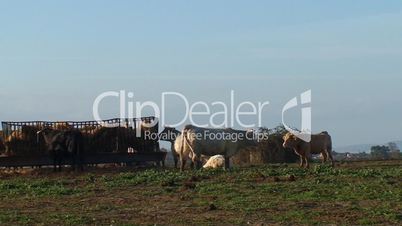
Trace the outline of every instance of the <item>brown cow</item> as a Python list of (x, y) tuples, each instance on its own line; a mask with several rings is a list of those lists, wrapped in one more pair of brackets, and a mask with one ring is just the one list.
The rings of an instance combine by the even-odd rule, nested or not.
[(322, 154), (322, 163), (326, 162), (329, 157), (332, 167), (334, 164), (332, 154), (332, 143), (331, 136), (325, 131), (318, 134), (311, 135), (311, 142), (306, 142), (291, 133), (287, 133), (283, 138), (284, 141), (283, 146), (285, 148), (290, 148), (294, 150), (296, 154), (300, 156), (300, 167), (303, 167), (304, 163), (306, 164), (305, 167), (308, 168), (309, 166), (308, 158), (309, 158), (311, 154)]
[(77, 165), (79, 170), (83, 171), (83, 142), (82, 133), (78, 130), (73, 130), (63, 131), (46, 128), (37, 132), (37, 137), (38, 141), (41, 136), (43, 137), (50, 155), (53, 159), (54, 165), (54, 171), (56, 171), (57, 165), (60, 172), (65, 159), (71, 156), (72, 162), (72, 167), (74, 170)]
[(10, 156), (16, 155), (23, 156), (34, 156), (43, 154), (41, 151), (40, 147), (43, 147), (44, 143), (43, 139), (37, 140), (37, 133), (40, 129), (40, 126), (32, 126), (24, 125), (18, 130), (14, 130), (9, 136), (5, 138), (4, 142), (6, 147), (5, 155)]
[(5, 151), (5, 147), (3, 139), (3, 133), (4, 132), (0, 131), (0, 155)]

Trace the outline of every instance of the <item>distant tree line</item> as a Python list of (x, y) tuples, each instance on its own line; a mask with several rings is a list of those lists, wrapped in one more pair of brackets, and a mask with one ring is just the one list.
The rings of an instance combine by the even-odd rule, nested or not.
[(391, 142), (387, 144), (389, 145), (380, 145), (372, 146), (371, 148), (371, 152), (370, 154), (372, 159), (378, 159), (382, 160), (391, 159), (400, 159), (401, 157), (401, 153), (396, 143), (392, 142)]
[(293, 150), (283, 148), (283, 136), (288, 132), (283, 126), (279, 126), (272, 129), (269, 129), (265, 127), (259, 128), (259, 133), (264, 133), (269, 135), (269, 139), (266, 139), (259, 142), (257, 148), (253, 148), (249, 150), (242, 150), (236, 155), (232, 158), (232, 162), (237, 165), (257, 164), (270, 163), (293, 163), (298, 161), (299, 157), (295, 154)]

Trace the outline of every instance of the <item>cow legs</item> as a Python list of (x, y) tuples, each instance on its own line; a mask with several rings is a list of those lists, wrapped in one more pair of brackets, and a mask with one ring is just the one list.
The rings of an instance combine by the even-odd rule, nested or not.
[(309, 157), (305, 156), (304, 159), (306, 166), (305, 164), (305, 168), (309, 168), (309, 163), (308, 158)]
[(57, 161), (58, 163), (56, 156), (53, 160), (53, 171), (56, 172), (57, 170)]
[(322, 163), (328, 162), (327, 161), (328, 157), (326, 151), (325, 150), (321, 152), (322, 158)]
[(76, 171), (76, 160), (75, 156), (72, 156), (72, 171)]
[(201, 161), (201, 154), (194, 154), (192, 157), (192, 161), (195, 165), (197, 170), (201, 168), (202, 167), (201, 164), (202, 166)]
[(196, 169), (200, 169), (202, 167), (201, 162), (201, 154), (191, 153), (193, 152), (189, 153), (189, 158), (191, 159), (192, 163), (191, 168), (195, 167), (194, 166), (194, 164)]
[(53, 158), (53, 162), (54, 168), (53, 166), (53, 171), (56, 172), (58, 171), (59, 172), (61, 171), (62, 159), (62, 157), (57, 153), (56, 153)]
[(80, 152), (78, 159), (79, 160), (78, 165), (78, 166), (80, 169), (80, 171), (84, 171), (84, 165), (82, 164), (86, 161), (84, 161), (82, 156)]
[(225, 156), (225, 169), (229, 169), (230, 167), (230, 158)]
[(178, 158), (176, 154), (174, 152), (173, 154), (173, 150), (172, 153), (174, 161), (174, 167), (177, 168), (178, 162)]
[(58, 172), (61, 172), (62, 170), (62, 159), (60, 156), (58, 159), (58, 164), (59, 168), (58, 166)]
[(80, 157), (80, 156), (75, 155), (73, 158), (73, 170), (76, 171), (83, 171), (83, 167), (81, 158)]
[(331, 162), (331, 165), (333, 168), (334, 164), (334, 163), (331, 151), (326, 150), (326, 152), (325, 150), (326, 154), (329, 158)]
[(179, 156), (177, 154), (174, 147), (174, 142), (172, 142), (171, 148), (171, 152), (173, 157), (174, 163), (175, 168), (177, 168), (178, 160)]
[(61, 156), (60, 155), (59, 162), (59, 172), (63, 171), (62, 170), (63, 161), (63, 157)]
[(302, 155), (298, 156), (300, 157), (300, 162), (299, 166), (302, 167), (303, 167), (304, 163), (304, 160)]
[(186, 162), (186, 157), (182, 155), (180, 155), (180, 171), (184, 171), (184, 169)]

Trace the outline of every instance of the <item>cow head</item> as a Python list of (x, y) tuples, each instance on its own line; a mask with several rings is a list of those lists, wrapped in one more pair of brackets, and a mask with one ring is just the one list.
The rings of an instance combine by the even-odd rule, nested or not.
[(163, 131), (159, 134), (159, 139), (164, 141), (168, 141), (172, 142), (176, 140), (176, 139), (181, 133), (181, 132), (177, 130), (173, 127), (165, 126)]
[(37, 143), (41, 142), (40, 141), (40, 137), (43, 136), (43, 139), (44, 137), (46, 143), (48, 144), (52, 141), (50, 141), (50, 136), (51, 138), (52, 134), (55, 130), (54, 130), (50, 128), (44, 128), (44, 129), (37, 131)]
[(298, 139), (295, 135), (289, 132), (283, 136), (284, 144), (283, 142), (283, 147), (286, 148), (293, 148), (297, 146), (299, 140)]

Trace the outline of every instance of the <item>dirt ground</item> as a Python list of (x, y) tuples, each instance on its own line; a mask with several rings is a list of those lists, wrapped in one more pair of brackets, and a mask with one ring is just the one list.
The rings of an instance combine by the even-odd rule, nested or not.
[(336, 168), (315, 164), (309, 170), (300, 169), (294, 164), (280, 164), (253, 166), (228, 170), (204, 170), (196, 171), (188, 170), (183, 173), (171, 168), (159, 169), (108, 166), (87, 168), (85, 172), (72, 172), (68, 169), (55, 173), (50, 169), (1, 170), (0, 175), (0, 224), (5, 225), (161, 225), (304, 225), (319, 224), (350, 225), (378, 224), (395, 225), (402, 225), (402, 161), (376, 161), (372, 162), (349, 162), (337, 163)]

